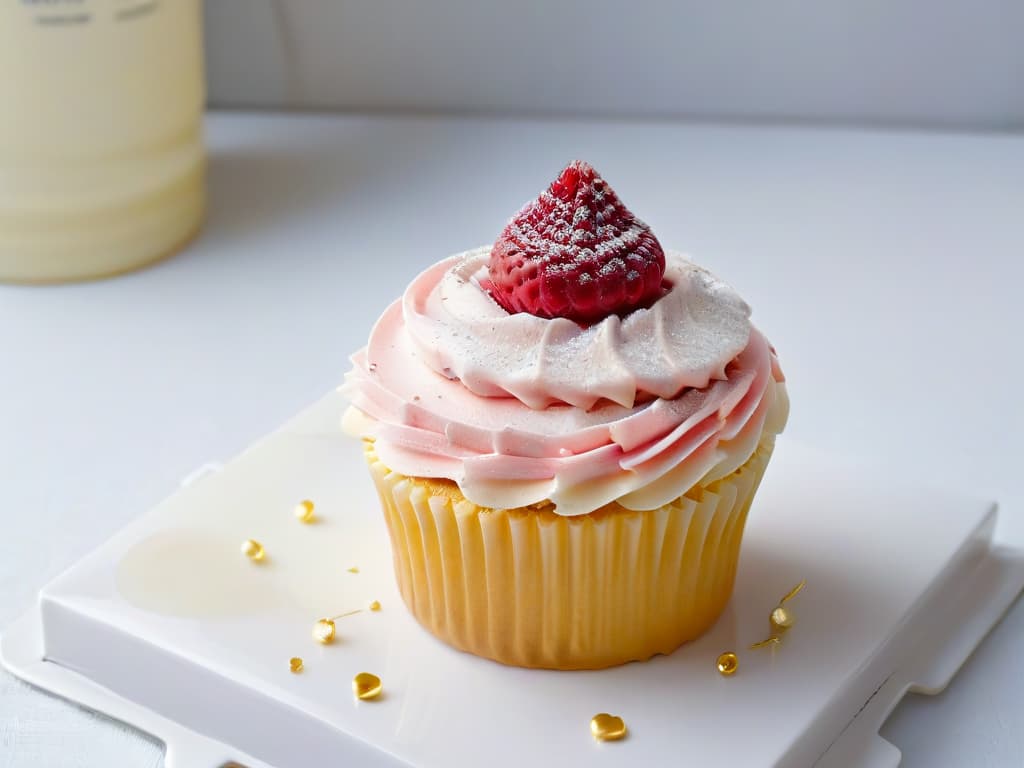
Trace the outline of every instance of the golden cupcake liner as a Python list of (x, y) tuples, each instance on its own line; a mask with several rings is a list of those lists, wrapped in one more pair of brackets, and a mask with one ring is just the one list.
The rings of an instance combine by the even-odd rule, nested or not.
[(418, 621), (438, 638), (459, 649), (514, 666), (559, 669), (596, 669), (668, 653), (707, 630), (716, 621), (731, 596), (746, 515), (774, 448), (774, 436), (765, 436), (755, 453), (735, 472), (705, 486), (697, 485), (672, 502), (652, 511), (635, 512), (613, 503), (586, 515), (567, 517), (556, 514), (550, 502), (509, 511), (486, 508), (470, 503), (450, 481), (407, 477), (391, 470), (378, 460), (371, 441), (364, 450), (383, 506), (391, 540), (396, 577), (403, 600)]

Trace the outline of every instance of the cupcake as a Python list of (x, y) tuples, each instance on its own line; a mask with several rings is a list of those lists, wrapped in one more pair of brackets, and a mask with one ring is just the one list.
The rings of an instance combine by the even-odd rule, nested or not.
[(356, 353), (344, 389), (350, 401), (343, 427), (364, 441), (365, 455), (387, 521), (398, 587), (409, 610), (424, 628), (453, 647), (510, 665), (560, 669), (597, 669), (671, 652), (711, 627), (731, 596), (746, 516), (789, 410), (784, 381), (773, 347), (749, 321), (750, 307), (726, 284), (676, 251), (665, 252), (649, 227), (632, 214), (590, 165), (575, 161), (536, 199), (514, 216), (494, 244), (449, 257), (422, 272), (377, 321), (365, 348)]

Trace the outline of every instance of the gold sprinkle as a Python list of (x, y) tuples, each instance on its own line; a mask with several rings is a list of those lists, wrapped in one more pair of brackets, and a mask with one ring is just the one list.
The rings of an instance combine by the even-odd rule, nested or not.
[(781, 643), (783, 634), (795, 624), (795, 615), (784, 605), (801, 592), (806, 587), (806, 579), (802, 580), (785, 595), (779, 601), (769, 616), (769, 622), (772, 633), (769, 637), (750, 646), (751, 649), (757, 649), (772, 645), (777, 645)]
[(296, 519), (304, 523), (310, 523), (314, 518), (314, 503), (310, 500), (307, 499), (302, 501), (294, 508), (293, 513)]
[(336, 620), (354, 615), (362, 612), (363, 609), (355, 609), (350, 611), (330, 617), (330, 619)]
[(375, 600), (370, 603), (368, 607), (370, 611), (376, 612), (381, 610), (381, 605), (379, 601)]
[(324, 618), (317, 621), (313, 628), (312, 633), (313, 638), (318, 642), (322, 644), (329, 644), (333, 642), (336, 636), (336, 626), (334, 620), (328, 618)]
[(314, 625), (312, 631), (312, 635), (315, 640), (322, 644), (331, 644), (336, 638), (336, 620), (361, 613), (363, 609), (356, 609), (344, 613), (329, 617), (319, 619)]
[(718, 657), (716, 662), (719, 673), (724, 676), (731, 676), (737, 672), (739, 664), (737, 655), (733, 652), (725, 652)]
[(367, 672), (361, 672), (354, 677), (352, 685), (355, 697), (360, 700), (371, 700), (376, 698), (382, 693), (382, 683), (379, 677)]
[(252, 561), (262, 561), (265, 556), (265, 550), (262, 544), (254, 539), (246, 539), (241, 546), (241, 553)]
[(772, 611), (769, 620), (772, 628), (778, 631), (784, 631), (788, 629), (793, 625), (794, 621), (793, 616), (784, 606), (780, 605)]
[(300, 673), (303, 669), (303, 660), (299, 657), (292, 657), (289, 661), (289, 668), (292, 673)]
[(590, 729), (593, 736), (596, 740), (603, 741), (612, 741), (619, 740), (625, 737), (627, 733), (626, 725), (621, 717), (612, 715), (607, 713), (599, 713), (592, 718), (590, 722)]
[(349, 573), (356, 574), (360, 573), (359, 572), (359, 568), (355, 566), (354, 566), (347, 569)]
[(806, 579), (803, 579), (779, 601), (779, 606), (781, 606), (793, 598), (803, 590), (806, 585)]

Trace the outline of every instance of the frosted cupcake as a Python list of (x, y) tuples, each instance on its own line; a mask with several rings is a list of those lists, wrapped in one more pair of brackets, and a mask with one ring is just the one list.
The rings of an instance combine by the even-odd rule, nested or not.
[(599, 668), (668, 653), (710, 628), (731, 595), (745, 518), (789, 411), (784, 382), (773, 348), (749, 320), (750, 309), (730, 287), (676, 252), (665, 253), (648, 226), (633, 216), (591, 166), (576, 161), (509, 223), (495, 244), (444, 259), (420, 274), (378, 321), (365, 348), (354, 355), (345, 389), (352, 402), (345, 419), (346, 430), (361, 437), (390, 533), (397, 582), (407, 607), (427, 630), (456, 648), (512, 665), (564, 669)]

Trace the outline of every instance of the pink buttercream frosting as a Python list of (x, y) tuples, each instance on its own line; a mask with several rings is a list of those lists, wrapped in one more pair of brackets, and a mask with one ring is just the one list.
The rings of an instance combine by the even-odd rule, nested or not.
[(452, 479), (469, 500), (484, 507), (513, 508), (551, 500), (560, 515), (586, 514), (614, 500), (629, 509), (653, 509), (678, 497), (699, 481), (708, 482), (731, 473), (748, 459), (762, 439), (771, 439), (783, 428), (789, 408), (783, 379), (773, 348), (749, 322), (749, 308), (728, 286), (674, 252), (667, 254), (666, 277), (672, 288), (652, 306), (584, 328), (571, 321), (506, 313), (479, 285), (488, 250), (480, 248), (436, 264), (414, 280), (401, 300), (389, 306), (373, 329), (367, 347), (352, 356), (354, 366), (343, 389), (353, 404), (345, 418), (347, 431), (376, 441), (376, 453), (385, 464), (404, 475)]

